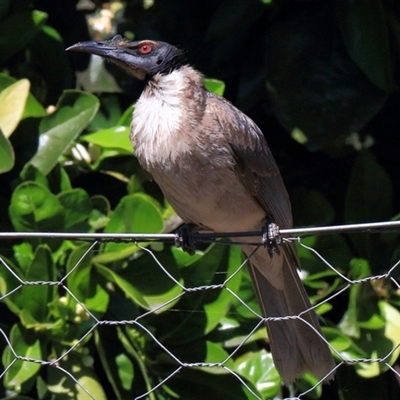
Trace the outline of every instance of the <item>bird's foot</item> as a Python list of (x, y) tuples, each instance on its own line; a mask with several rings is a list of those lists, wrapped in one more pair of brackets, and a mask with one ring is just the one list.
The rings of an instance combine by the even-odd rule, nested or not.
[(175, 246), (183, 248), (181, 249), (191, 255), (195, 253), (196, 248), (195, 243), (196, 245), (195, 235), (196, 231), (196, 227), (191, 224), (184, 224), (176, 230)]
[(279, 249), (278, 245), (282, 243), (282, 239), (281, 239), (279, 230), (279, 226), (272, 221), (267, 221), (267, 223), (263, 226), (262, 231), (262, 242), (267, 248), (270, 255), (272, 256), (274, 253), (279, 254)]

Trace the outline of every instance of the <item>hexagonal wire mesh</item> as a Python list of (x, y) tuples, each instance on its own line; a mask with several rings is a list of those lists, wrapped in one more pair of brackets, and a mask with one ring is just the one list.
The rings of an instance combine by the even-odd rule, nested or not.
[[(219, 263), (218, 268), (205, 269), (203, 282), (196, 264), (202, 257), (192, 259), (183, 252), (176, 259), (161, 257), (158, 245), (176, 240), (176, 235), (17, 233), (1, 233), (0, 239), (31, 243), (36, 240), (36, 251), (30, 243), (24, 257), (22, 247), (14, 247), (14, 257), (0, 256), (0, 301), (18, 318), (3, 322), (0, 331), (3, 341), (3, 370), (0, 376), (5, 381), (10, 392), (21, 392), (21, 382), (29, 387), (42, 367), (49, 368), (46, 385), (52, 393), (62, 393), (74, 386), (75, 393), (85, 394), (92, 399), (106, 398), (103, 389), (89, 380), (94, 378), (92, 370), (95, 361), (104, 367), (103, 375), (110, 377), (111, 387), (114, 391), (118, 375), (126, 394), (130, 391), (133, 378), (132, 359), (136, 361), (143, 375), (141, 394), (135, 393), (135, 399), (154, 398), (158, 390), (178, 390), (170, 382), (184, 370), (210, 369), (231, 376), (256, 399), (268, 398), (260, 387), (266, 382), (256, 381), (236, 362), (245, 351), (245, 347), (259, 338), (265, 322), (254, 303), (238, 294), (239, 288), (246, 279), (244, 267), (248, 260), (216, 252), (210, 259)], [(329, 346), (337, 363), (333, 373), (344, 364), (358, 364), (360, 376), (370, 376), (369, 366), (378, 366), (378, 370), (391, 370), (400, 380), (400, 374), (393, 365), (400, 352), (399, 326), (396, 318), (400, 312), (388, 302), (389, 284), (399, 293), (400, 260), (385, 266), (386, 273), (372, 275), (367, 261), (358, 259), (359, 268), (350, 262), (352, 269), (330, 263), (322, 252), (336, 251), (311, 239), (323, 233), (367, 232), (375, 234), (399, 228), (399, 222), (381, 223), (284, 230), (279, 233), (287, 235), (307, 234), (305, 238), (287, 239), (297, 241), (303, 265), (308, 260), (313, 266), (317, 260), (321, 264), (308, 287), (316, 289), (312, 308), (322, 313), (328, 311), (336, 298), (347, 293), (350, 305), (338, 324), (339, 329), (323, 328)], [(236, 327), (239, 333), (227, 335), (218, 349), (196, 359), (189, 347), (194, 345), (184, 334), (193, 315), (201, 315), (207, 319), (200, 328), (204, 334), (215, 335), (206, 344), (216, 347), (215, 330), (220, 327), (218, 334), (232, 327), (231, 305), (248, 330)], [(383, 330), (383, 335), (391, 344), (385, 349), (372, 349), (369, 353), (352, 351), (354, 341), (360, 347), (360, 329)], [(121, 260), (117, 257), (105, 259), (103, 250), (109, 241), (133, 244), (137, 249), (130, 255), (124, 255), (125, 264), (114, 269), (109, 265)], [(148, 257), (145, 265), (153, 271), (154, 287), (162, 289), (161, 294), (149, 289), (149, 279), (135, 273), (127, 273), (144, 254)], [(379, 294), (374, 313), (362, 316), (356, 302), (371, 296), (371, 291)], [(308, 380), (308, 387), (300, 393), (290, 392), (290, 398), (300, 398), (322, 385), (322, 380)], [(196, 234), (197, 242), (210, 243), (222, 237), (235, 237), (232, 233), (221, 235)], [(298, 319), (309, 325), (301, 314), (269, 319), (272, 323), (284, 319)], [(109, 352), (107, 338), (120, 338), (115, 352)], [(177, 273), (178, 269), (165, 264), (168, 258), (168, 264), (174, 261), (187, 271), (183, 274)], [(147, 367), (158, 371), (151, 378), (144, 371)], [(360, 295), (362, 284), (367, 285), (368, 297)], [(64, 269), (56, 270), (56, 259), (67, 265)], [(112, 334), (101, 331), (105, 327), (113, 327), (117, 332)], [(62, 247), (56, 241), (63, 241), (76, 244)], [(194, 301), (181, 301), (192, 294), (197, 296)], [(197, 278), (193, 279), (189, 270), (196, 268)], [(110, 354), (115, 355), (115, 362), (106, 362)], [(387, 329), (390, 322), (394, 323), (397, 329)], [(278, 397), (280, 392), (278, 379), (275, 391)], [(228, 248), (233, 246), (214, 245), (214, 248)], [(99, 355), (93, 354), (87, 349), (96, 349)], [(118, 368), (118, 373), (112, 370), (113, 366)], [(150, 259), (154, 267), (148, 267)], [(131, 282), (136, 277), (139, 283)], [(184, 342), (179, 347), (176, 341)], [(160, 275), (165, 283), (159, 282)], [(184, 352), (186, 340), (188, 348)]]

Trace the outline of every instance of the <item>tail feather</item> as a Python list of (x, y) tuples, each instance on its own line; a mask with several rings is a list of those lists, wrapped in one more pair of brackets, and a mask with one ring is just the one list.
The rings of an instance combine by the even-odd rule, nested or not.
[(246, 245), (241, 248), (248, 255), (253, 254), (250, 259), (250, 272), (260, 305), (264, 317), (280, 317), (297, 316), (301, 313), (300, 318), (270, 321), (266, 322), (273, 357), (275, 365), (285, 383), (292, 382), (306, 372), (310, 372), (320, 379), (326, 376), (326, 382), (333, 378), (334, 362), (328, 346), (323, 337), (316, 313), (312, 310), (310, 301), (296, 269), (298, 262), (295, 250), (289, 246), (279, 253), (270, 256), (267, 249), (263, 247), (254, 252), (254, 246)]

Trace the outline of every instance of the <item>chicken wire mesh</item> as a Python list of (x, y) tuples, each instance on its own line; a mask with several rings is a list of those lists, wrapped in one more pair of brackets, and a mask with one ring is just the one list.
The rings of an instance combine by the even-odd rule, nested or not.
[[(104, 234), (6, 233), (0, 235), (3, 243), (14, 243), (14, 255), (7, 254), (6, 246), (1, 246), (0, 269), (0, 284), (3, 321), (0, 327), (3, 366), (1, 376), (8, 396), (29, 391), (34, 383), (44, 399), (49, 392), (56, 398), (102, 399), (110, 397), (144, 399), (187, 398), (179, 392), (183, 384), (192, 381), (195, 388), (199, 370), (213, 384), (228, 377), (241, 386), (243, 398), (285, 398), (296, 399), (321, 396), (322, 381), (308, 376), (301, 384), (283, 388), (274, 368), (265, 337), (264, 320), (254, 300), (245, 267), (249, 259), (243, 259), (238, 249), (220, 238), (236, 235), (197, 235), (200, 251), (193, 258), (172, 246), (165, 248), (178, 237), (173, 234), (152, 235)], [(368, 378), (389, 370), (400, 382), (400, 373), (395, 363), (400, 351), (400, 314), (396, 296), (400, 293), (400, 260), (389, 256), (380, 268), (384, 273), (373, 274), (368, 260), (348, 257), (348, 265), (344, 265), (346, 257), (331, 255), (344, 250), (343, 242), (336, 240), (318, 243), (316, 234), (362, 231), (353, 235), (368, 235), (372, 244), (385, 234), (390, 235), (400, 226), (397, 222), (312, 228), (280, 231), (286, 235), (306, 234), (311, 236), (283, 240), (296, 240), (305, 272), (304, 280), (312, 299), (313, 308), (320, 314), (330, 313), (341, 298), (348, 302), (347, 309), (334, 324), (322, 320), (324, 335), (336, 362), (335, 371), (353, 364), (361, 377)], [(306, 323), (301, 314), (267, 319), (272, 322), (284, 319), (298, 319)], [(259, 241), (260, 232), (248, 233)], [(206, 398), (221, 398), (217, 391)], [(205, 398), (199, 393), (192, 394), (191, 398)], [(269, 372), (257, 377), (257, 369)]]

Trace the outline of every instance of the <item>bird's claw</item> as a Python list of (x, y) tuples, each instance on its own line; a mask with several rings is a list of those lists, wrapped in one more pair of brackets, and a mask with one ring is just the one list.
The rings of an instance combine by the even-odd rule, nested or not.
[(183, 251), (184, 251), (191, 255), (195, 253), (196, 248), (195, 244), (196, 244), (195, 236), (196, 230), (194, 225), (189, 224), (185, 224), (176, 230), (175, 244), (177, 247), (181, 247)]
[(267, 247), (268, 251), (271, 256), (275, 253), (279, 254), (279, 249), (278, 245), (282, 243), (282, 240), (280, 236), (279, 227), (278, 225), (271, 221), (269, 221), (263, 226), (262, 231), (262, 243)]

